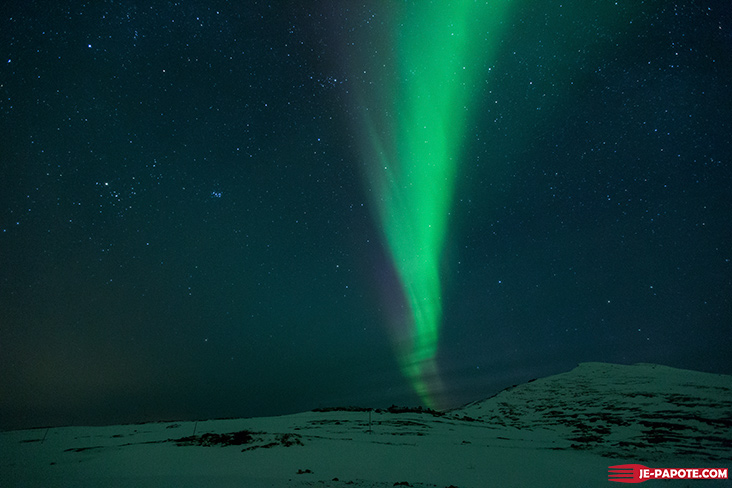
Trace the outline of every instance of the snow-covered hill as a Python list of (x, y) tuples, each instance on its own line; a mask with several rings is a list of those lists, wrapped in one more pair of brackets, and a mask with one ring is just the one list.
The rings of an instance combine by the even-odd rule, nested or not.
[[(608, 486), (607, 466), (626, 463), (644, 463), (651, 467), (732, 467), (732, 377), (645, 364), (629, 366), (585, 362), (572, 371), (507, 389), (490, 398), (444, 413), (415, 409), (333, 409), (279, 417), (189, 422), (168, 422), (102, 427), (71, 427), (0, 432), (0, 486), (47, 487), (59, 486), (218, 487), (378, 487), (397, 486), (428, 487), (513, 487)], [(727, 486), (727, 481), (680, 481), (673, 486)]]
[(512, 427), (522, 431), (549, 432), (560, 449), (586, 450), (610, 458), (632, 458), (643, 462), (673, 457), (697, 461), (729, 461), (732, 450), (732, 377), (678, 369), (652, 364), (639, 364), (631, 366), (602, 363), (583, 363), (570, 372), (540, 379), (505, 390), (486, 400), (475, 402), (453, 412), (490, 424)]

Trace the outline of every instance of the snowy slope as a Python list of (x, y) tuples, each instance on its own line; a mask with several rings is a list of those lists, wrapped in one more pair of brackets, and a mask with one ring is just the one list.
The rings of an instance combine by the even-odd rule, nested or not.
[[(0, 486), (48, 487), (65, 486), (288, 487), (320, 486), (325, 487), (513, 487), (608, 486), (607, 467), (614, 464), (644, 462), (655, 467), (732, 467), (732, 452), (730, 432), (732, 377), (693, 372), (651, 365), (623, 366), (587, 362), (567, 373), (535, 381), (506, 390), (493, 397), (444, 414), (422, 411), (352, 411), (337, 409), (279, 417), (191, 422), (164, 422), (135, 425), (38, 429), (0, 433)], [(727, 482), (703, 481), (705, 487), (728, 486)], [(691, 486), (695, 482), (673, 482), (675, 486)]]
[(732, 377), (684, 370), (651, 364), (639, 364), (630, 366), (601, 363), (583, 363), (570, 372), (533, 381), (501, 392), (490, 399), (473, 403), (453, 412), (475, 418), (493, 425), (509, 426), (523, 431), (550, 432), (554, 438), (566, 441), (564, 448), (590, 451), (610, 458), (631, 458), (644, 461), (672, 458), (695, 460), (729, 461), (732, 450)]

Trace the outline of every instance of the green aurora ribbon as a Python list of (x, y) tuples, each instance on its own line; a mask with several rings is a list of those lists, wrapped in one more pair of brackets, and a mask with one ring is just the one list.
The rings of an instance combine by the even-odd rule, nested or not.
[(370, 55), (379, 62), (372, 78), (366, 71), (365, 89), (360, 93), (365, 137), (366, 177), (386, 243), (410, 312), (407, 324), (400, 324), (406, 333), (393, 335), (401, 371), (425, 405), (433, 408), (437, 406), (437, 395), (442, 389), (436, 362), (442, 316), (440, 261), (445, 239), (471, 94), (495, 54), (510, 0), (495, 0), (487, 2), (437, 0), (433, 2), (409, 2), (401, 7), (387, 34), (387, 45), (382, 49), (391, 56)]

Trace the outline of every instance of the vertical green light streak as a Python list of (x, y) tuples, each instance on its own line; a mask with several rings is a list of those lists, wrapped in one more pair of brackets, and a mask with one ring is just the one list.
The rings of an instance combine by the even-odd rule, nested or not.
[(396, 337), (396, 349), (402, 372), (426, 406), (436, 407), (434, 394), (440, 390), (436, 361), (442, 312), (440, 260), (447, 230), (455, 178), (471, 92), (483, 67), (490, 61), (509, 0), (497, 0), (479, 5), (473, 0), (451, 1), (441, 0), (433, 2), (416, 2), (405, 7), (393, 33), (395, 60), (394, 73), (387, 73), (387, 93), (375, 101), (376, 105), (365, 108), (369, 146), (367, 175), (378, 211), (379, 220), (410, 311), (407, 333)]

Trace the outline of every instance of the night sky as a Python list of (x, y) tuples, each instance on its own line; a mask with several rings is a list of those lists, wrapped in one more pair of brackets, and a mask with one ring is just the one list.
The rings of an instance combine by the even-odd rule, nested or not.
[[(363, 131), (363, 111), (382, 117), (402, 96), (386, 89), (396, 82), (406, 94), (412, 87), (400, 71), (399, 29), (421, 10), (420, 2), (283, 1), (156, 2), (74, 1), (2, 2), (0, 15), (0, 428), (276, 415), (335, 405), (416, 405), (422, 402), (400, 366), (391, 323), (406, 307), (379, 210), (380, 195), (369, 175), (368, 135)], [(445, 408), (486, 397), (507, 386), (571, 369), (579, 362), (651, 363), (732, 375), (732, 40), (732, 12), (727, 1), (516, 1), (508, 2), (499, 29), (485, 29), (472, 39), (466, 63), (476, 74), (461, 86), (466, 98), (445, 113), (465, 113), (465, 124), (451, 134), (460, 145), (439, 260), (441, 314), (436, 358)], [(429, 45), (430, 27), (414, 35)]]

